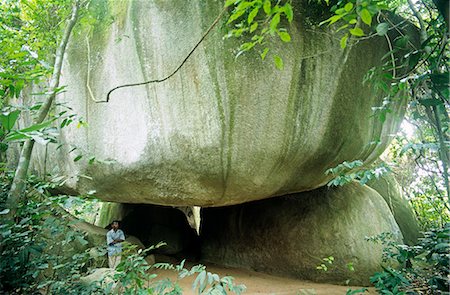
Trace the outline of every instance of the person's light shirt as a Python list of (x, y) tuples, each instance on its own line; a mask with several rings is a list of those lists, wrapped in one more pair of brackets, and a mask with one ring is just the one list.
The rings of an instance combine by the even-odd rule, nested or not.
[(122, 230), (118, 229), (115, 232), (112, 228), (106, 235), (107, 239), (107, 243), (108, 247), (107, 246), (108, 255), (111, 256), (119, 254), (122, 252), (122, 246), (120, 242), (119, 243), (111, 244), (114, 240), (125, 240), (125, 238), (124, 234)]

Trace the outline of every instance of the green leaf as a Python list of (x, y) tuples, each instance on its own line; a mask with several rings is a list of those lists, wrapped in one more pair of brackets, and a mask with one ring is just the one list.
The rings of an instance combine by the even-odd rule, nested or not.
[(339, 15), (343, 16), (347, 14), (346, 10), (344, 8), (340, 8), (338, 9), (334, 12), (338, 15)]
[(364, 36), (365, 35), (362, 29), (358, 27), (354, 28), (349, 30), (349, 31), (352, 35), (360, 37), (360, 36)]
[(248, 24), (251, 24), (258, 13), (259, 11), (259, 7), (255, 7), (249, 14), (248, 17), (247, 22), (248, 20)]
[(265, 48), (261, 54), (262, 61), (263, 60), (264, 60), (266, 56), (269, 51), (269, 48)]
[(417, 101), (424, 106), (429, 107), (433, 106), (437, 106), (444, 103), (441, 100), (437, 99), (421, 99)]
[(206, 276), (207, 272), (204, 270), (198, 274), (196, 279), (194, 280), (192, 288), (194, 289), (194, 290), (198, 288), (198, 291), (200, 295), (204, 290), (206, 286)]
[(19, 132), (12, 132), (7, 135), (5, 139), (8, 141), (23, 140), (28, 139), (31, 137), (27, 135)]
[(418, 63), (422, 55), (422, 52), (420, 51), (415, 51), (417, 52), (412, 52), (408, 57), (408, 64), (410, 68), (411, 68), (415, 67)]
[(337, 29), (337, 33), (338, 32), (348, 27), (349, 25), (350, 24), (346, 24), (342, 26)]
[(329, 19), (325, 21), (325, 22), (329, 21), (329, 25), (330, 25), (340, 20), (344, 15), (336, 15), (329, 18)]
[(292, 22), (293, 18), (293, 11), (292, 6), (288, 3), (286, 3), (284, 7), (284, 11), (287, 18), (289, 22)]
[(39, 265), (36, 267), (39, 269), (47, 269), (49, 267), (48, 263), (43, 263)]
[(349, 2), (344, 6), (345, 11), (350, 12), (353, 8), (353, 3)]
[(342, 49), (346, 48), (347, 44), (348, 36), (349, 38), (348, 34), (347, 34), (343, 36), (340, 41), (340, 45)]
[(275, 65), (277, 68), (277, 69), (282, 70), (284, 68), (284, 64), (282, 58), (280, 56), (276, 55), (274, 55), (274, 59)]
[(258, 23), (256, 22), (255, 22), (251, 25), (250, 29), (250, 33), (254, 32), (257, 28), (258, 27)]
[(3, 128), (8, 132), (12, 129), (16, 122), (20, 113), (20, 111), (18, 110), (17, 110), (7, 113), (0, 114), (0, 123)]
[(263, 5), (263, 9), (264, 11), (268, 16), (271, 12), (271, 1), (269, 0), (265, 0), (264, 4)]
[(73, 161), (76, 162), (80, 160), (83, 156), (81, 155), (79, 155), (75, 157)]
[(406, 35), (404, 36), (402, 36), (395, 39), (394, 43), (396, 47), (404, 48), (408, 43), (409, 39), (410, 38)]
[(10, 209), (5, 209), (1, 211), (0, 210), (0, 215), (5, 215), (9, 213), (10, 211)]
[(228, 7), (236, 2), (236, 0), (228, 0), (226, 1), (224, 6), (227, 7)]
[(227, 24), (230, 24), (231, 23), (240, 17), (245, 13), (245, 10), (239, 10), (235, 12), (229, 17), (229, 18), (227, 22)]
[(448, 86), (450, 82), (449, 83), (450, 79), (449, 72), (445, 72), (443, 73), (436, 73), (430, 74), (430, 77), (434, 85), (439, 85)]
[(236, 56), (236, 58), (241, 54), (244, 52), (249, 50), (253, 48), (256, 44), (255, 42), (245, 42), (247, 43), (243, 43), (240, 47), (240, 51), (241, 50)]
[(23, 80), (19, 80), (15, 82), (15, 88), (14, 95), (17, 99), (19, 97), (20, 93), (22, 90), (25, 83), (25, 81)]
[(270, 27), (271, 31), (275, 32), (280, 21), (280, 15), (278, 12), (272, 19), (270, 23)]
[(280, 38), (283, 42), (289, 42), (291, 41), (291, 37), (289, 33), (285, 32), (282, 32), (278, 31), (278, 34)]
[(88, 241), (81, 236), (76, 236), (77, 241), (82, 245), (84, 246), (88, 244)]
[(370, 26), (372, 22), (372, 16), (370, 12), (366, 9), (362, 9), (360, 13), (361, 18), (363, 22)]
[(243, 1), (241, 2), (240, 0), (236, 2), (240, 2), (240, 3), (236, 8), (237, 11), (243, 11), (245, 12), (249, 7), (254, 6), (255, 2), (253, 0), (252, 2), (248, 1)]
[(35, 131), (46, 128), (47, 127), (53, 122), (51, 121), (47, 121), (39, 124), (35, 124), (31, 126), (20, 130), (21, 133), (26, 133), (30, 132)]

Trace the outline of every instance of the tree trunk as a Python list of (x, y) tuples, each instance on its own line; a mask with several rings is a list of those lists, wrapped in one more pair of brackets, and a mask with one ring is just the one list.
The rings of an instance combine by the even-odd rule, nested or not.
[[(76, 0), (73, 5), (71, 16), (66, 27), (61, 41), (56, 51), (56, 54), (53, 71), (49, 86), (49, 95), (39, 110), (37, 117), (33, 124), (39, 124), (43, 122), (47, 116), (51, 106), (55, 98), (59, 84), (60, 77), (64, 54), (73, 28), (77, 21), (79, 8), (80, 4), (78, 0)], [(18, 205), (25, 190), (28, 169), (35, 140), (29, 139), (24, 143), (10, 191), (9, 192), (6, 204), (10, 211), (7, 216), (7, 218), (12, 219), (17, 211)]]

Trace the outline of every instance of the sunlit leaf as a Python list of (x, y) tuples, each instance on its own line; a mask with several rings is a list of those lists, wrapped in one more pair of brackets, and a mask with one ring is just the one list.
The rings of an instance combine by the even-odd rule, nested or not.
[(362, 29), (358, 27), (354, 28), (353, 28), (348, 31), (352, 34), (352, 35), (360, 37), (360, 36), (364, 36), (365, 35)]
[(286, 3), (284, 7), (284, 11), (287, 18), (289, 22), (292, 22), (293, 18), (293, 11), (292, 6), (288, 3)]
[(10, 211), (10, 209), (5, 209), (1, 211), (0, 210), (0, 215), (5, 215), (9, 213)]
[(361, 18), (363, 22), (370, 26), (372, 22), (372, 16), (370, 12), (366, 9), (362, 9), (360, 13)]
[(340, 41), (340, 45), (342, 49), (346, 48), (347, 44), (348, 36), (349, 38), (348, 34), (347, 34), (343, 36)]
[(349, 2), (344, 6), (344, 8), (346, 12), (350, 12), (353, 8), (353, 3)]
[(291, 41), (291, 37), (289, 33), (285, 32), (278, 32), (278, 34), (280, 38), (283, 42), (289, 42)]
[(261, 56), (262, 60), (264, 60), (266, 56), (269, 51), (269, 48), (265, 48), (263, 52), (262, 51)]
[(265, 0), (264, 4), (263, 5), (263, 9), (264, 11), (268, 16), (271, 12), (271, 1), (269, 0)]
[(278, 12), (272, 19), (270, 23), (270, 27), (271, 31), (275, 32), (280, 21), (280, 15)]
[(247, 22), (248, 20), (248, 24), (251, 24), (258, 13), (259, 11), (259, 7), (255, 7), (249, 14), (248, 17)]
[(282, 58), (280, 56), (276, 55), (274, 55), (274, 59), (275, 65), (277, 69), (282, 70), (284, 68), (284, 64)]

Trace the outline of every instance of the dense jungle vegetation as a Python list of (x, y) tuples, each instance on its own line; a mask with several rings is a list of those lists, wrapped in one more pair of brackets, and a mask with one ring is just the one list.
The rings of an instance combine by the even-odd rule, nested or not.
[[(131, 245), (125, 250), (127, 257), (108, 281), (86, 284), (81, 278), (100, 263), (99, 259), (106, 254), (103, 248), (79, 251), (88, 243), (85, 233), (72, 227), (79, 219), (91, 222), (100, 203), (93, 194), (72, 196), (58, 194), (58, 188), (63, 181), (51, 175), (32, 175), (28, 169), (34, 145), (59, 145), (58, 131), (72, 123), (82, 128), (90, 128), (83, 119), (67, 110), (56, 113), (57, 98), (66, 86), (59, 83), (65, 50), (71, 36), (83, 28), (99, 25), (89, 10), (93, 0), (0, 0), (0, 271), (0, 293), (13, 294), (102, 294), (116, 292), (119, 284), (125, 294), (182, 294), (179, 283), (156, 279), (144, 257), (149, 250), (139, 250)], [(383, 104), (373, 108), (373, 115), (383, 121), (392, 114), (392, 107), (397, 104), (407, 105), (402, 127), (383, 156), (383, 162), (368, 166), (360, 161), (345, 162), (328, 170), (335, 177), (328, 185), (343, 185), (354, 180), (363, 184), (388, 172), (394, 175), (413, 209), (424, 236), (413, 246), (399, 245), (390, 241), (388, 234), (373, 239), (385, 244), (385, 260), (382, 272), (374, 274), (371, 281), (379, 294), (449, 294), (450, 217), (449, 150), (449, 2), (444, 0), (310, 0), (310, 5), (325, 7), (322, 23), (316, 25), (333, 29), (344, 51), (369, 38), (380, 36), (385, 38), (390, 47), (381, 67), (371, 69), (365, 77), (365, 81), (384, 94)], [(292, 42), (289, 27), (295, 16), (295, 0), (226, 0), (224, 4), (224, 14), (221, 21), (228, 27), (224, 38), (237, 38), (242, 44), (236, 50), (236, 58), (250, 51), (258, 51), (262, 61), (271, 60), (266, 66), (275, 66), (274, 71), (283, 71), (284, 59), (273, 50), (273, 42)], [(202, 265), (187, 270), (183, 265), (158, 264), (158, 268), (172, 268), (179, 272), (180, 278), (195, 275), (194, 289), (200, 294), (242, 293), (246, 288), (234, 284), (233, 279), (209, 273)], [(398, 23), (393, 22), (393, 13), (403, 18), (401, 22), (414, 26), (415, 37), (400, 34), (393, 40), (390, 33), (397, 30)], [(27, 106), (25, 96), (33, 96), (38, 103)], [(31, 85), (40, 85), (41, 93), (31, 93)], [(364, 293), (365, 289), (349, 290), (348, 294)], [(10, 160), (17, 150), (20, 154), (17, 161)]]

